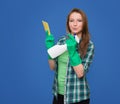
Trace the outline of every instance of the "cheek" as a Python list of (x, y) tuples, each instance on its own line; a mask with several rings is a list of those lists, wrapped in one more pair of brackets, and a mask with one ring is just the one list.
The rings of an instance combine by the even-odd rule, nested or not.
[(82, 23), (80, 24), (79, 25), (79, 29), (83, 29), (83, 23)]
[(83, 27), (83, 23), (79, 23), (79, 26), (82, 27)]
[(73, 24), (69, 23), (69, 27), (73, 26), (71, 25)]
[(71, 29), (72, 28), (72, 24), (70, 22), (69, 24), (69, 28)]

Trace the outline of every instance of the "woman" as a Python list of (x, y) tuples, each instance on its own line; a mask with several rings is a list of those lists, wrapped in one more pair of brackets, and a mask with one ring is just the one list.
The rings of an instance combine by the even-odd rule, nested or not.
[[(55, 74), (53, 88), (53, 96), (54, 94), (53, 104), (89, 104), (90, 100), (90, 93), (86, 77), (86, 72), (87, 74), (90, 65), (92, 61), (94, 53), (94, 47), (93, 43), (90, 39), (90, 35), (88, 29), (88, 27), (87, 18), (85, 14), (82, 10), (75, 8), (68, 14), (67, 20), (66, 27), (67, 25), (67, 30), (68, 34), (65, 36), (59, 39), (60, 40), (56, 43), (60, 45), (67, 44), (67, 51), (62, 54), (56, 58), (54, 59), (52, 59), (49, 55), (49, 65), (51, 69), (55, 71)], [(46, 46), (48, 49), (54, 45), (54, 40), (53, 35), (48, 35), (47, 33), (46, 42)], [(79, 42), (77, 43), (74, 37), (76, 36), (79, 38)]]

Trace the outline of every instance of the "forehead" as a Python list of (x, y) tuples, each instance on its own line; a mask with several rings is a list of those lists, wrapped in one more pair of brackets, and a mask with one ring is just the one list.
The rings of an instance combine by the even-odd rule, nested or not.
[(74, 18), (75, 19), (79, 18), (82, 19), (82, 15), (81, 14), (77, 12), (72, 12), (74, 13), (71, 13), (69, 17), (70, 19)]

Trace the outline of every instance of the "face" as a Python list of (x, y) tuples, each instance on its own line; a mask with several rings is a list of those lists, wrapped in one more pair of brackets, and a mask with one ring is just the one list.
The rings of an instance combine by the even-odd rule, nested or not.
[(78, 34), (82, 32), (83, 24), (82, 17), (80, 13), (74, 12), (69, 16), (69, 27), (71, 31), (72, 34)]

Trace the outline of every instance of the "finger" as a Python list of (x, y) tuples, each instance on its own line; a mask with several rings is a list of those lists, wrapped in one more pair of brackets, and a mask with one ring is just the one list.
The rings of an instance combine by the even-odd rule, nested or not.
[(79, 78), (83, 77), (84, 73), (83, 74), (83, 70), (78, 70), (78, 72), (77, 72), (79, 77), (81, 77)]

